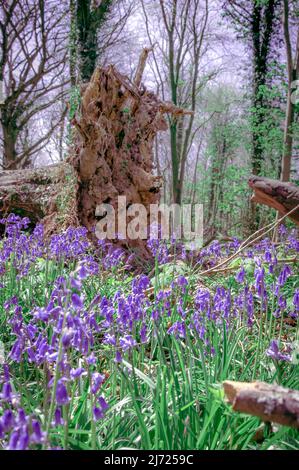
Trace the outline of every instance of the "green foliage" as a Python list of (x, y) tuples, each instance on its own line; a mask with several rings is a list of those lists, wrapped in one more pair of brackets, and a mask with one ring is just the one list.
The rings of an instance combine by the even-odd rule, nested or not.
[(72, 125), (71, 126), (71, 122), (74, 118), (79, 110), (81, 101), (80, 89), (79, 86), (73, 86), (70, 91), (69, 104), (69, 114), (68, 119), (69, 117), (68, 132), (68, 145), (70, 145), (73, 141), (74, 133), (74, 129)]
[(261, 171), (268, 176), (277, 178), (279, 175), (279, 166), (281, 161), (283, 148), (283, 129), (282, 124), (285, 118), (285, 111), (287, 91), (287, 85), (285, 79), (286, 67), (273, 60), (269, 65), (269, 69), (266, 79), (266, 84), (259, 87), (256, 96), (256, 101), (261, 104), (256, 107), (252, 106), (249, 110), (249, 123), (251, 131), (256, 137), (264, 157)]
[[(196, 188), (196, 200), (204, 205), (205, 225), (221, 231), (226, 230), (232, 235), (240, 235), (240, 220), (247, 209), (249, 192), (247, 180), (250, 173), (249, 148), (249, 130), (245, 112), (239, 109), (239, 105), (242, 93), (227, 86), (220, 86), (216, 89), (210, 89), (207, 98), (207, 108), (212, 117), (208, 127), (207, 140), (207, 145), (205, 149), (204, 160), (199, 163), (197, 170), (199, 177), (199, 181)], [(192, 185), (187, 183), (186, 187), (191, 189)]]
[[(105, 418), (95, 424), (90, 418), (91, 401), (87, 382), (79, 381), (80, 393), (73, 390), (67, 429), (63, 426), (58, 426), (50, 432), (51, 445), (77, 450), (106, 449), (144, 449), (167, 450), (196, 449), (205, 450), (268, 449), (274, 447), (284, 449), (299, 449), (296, 431), (281, 427), (275, 433), (265, 434), (261, 444), (253, 440), (260, 423), (257, 418), (235, 413), (225, 401), (221, 384), (226, 379), (244, 381), (251, 381), (254, 377), (270, 383), (279, 379), (283, 385), (299, 389), (298, 366), (292, 365), (282, 366), (278, 371), (264, 353), (275, 330), (275, 323), (267, 331), (265, 327), (258, 347), (258, 333), (262, 319), (257, 316), (251, 331), (240, 318), (236, 318), (234, 327), (228, 331), (225, 324), (206, 323), (209, 346), (213, 353), (205, 352), (203, 342), (194, 336), (194, 331), (187, 330), (184, 341), (167, 333), (168, 327), (180, 318), (177, 308), (179, 297), (172, 302), (171, 317), (165, 317), (161, 323), (150, 332), (152, 340), (150, 345), (140, 345), (138, 349), (128, 353), (121, 364), (115, 364), (110, 346), (102, 344), (99, 337), (96, 348), (97, 368), (106, 373), (107, 379), (102, 389), (110, 406)], [(76, 267), (74, 262), (68, 264), (39, 257), (31, 268), (29, 275), (25, 278), (15, 279), (13, 264), (7, 265), (7, 277), (4, 288), (0, 289), (1, 305), (14, 293), (22, 300), (23, 314), (25, 320), (34, 306), (43, 306), (48, 300), (55, 281), (59, 276), (67, 277)], [(24, 363), (20, 371), (16, 365), (12, 375), (14, 388), (22, 391), (22, 403), (26, 411), (38, 413), (43, 421), (43, 370), (35, 370), (29, 363)], [(110, 271), (101, 271), (100, 275), (87, 278), (82, 285), (87, 307), (96, 294), (112, 299), (118, 291), (129, 294), (132, 277), (121, 272), (118, 267)], [(153, 284), (165, 289), (181, 275), (188, 276), (189, 286), (182, 299), (187, 312), (192, 307), (192, 300), (199, 281), (186, 264), (167, 264), (160, 268)], [(206, 288), (213, 292), (216, 286), (230, 287), (236, 296), (239, 288), (234, 272), (225, 277), (221, 275), (206, 279)], [(243, 265), (246, 271), (246, 278), (251, 290), (254, 284), (254, 261), (240, 257), (230, 263), (229, 268), (237, 270)], [(2, 308), (0, 328), (1, 339), (8, 347), (12, 340), (7, 324), (7, 315)], [(299, 279), (297, 275), (289, 278), (283, 289), (284, 294), (290, 302), (294, 289), (299, 287)], [(266, 283), (270, 293), (275, 277), (267, 273)], [(256, 376), (253, 371), (258, 353)], [(269, 298), (269, 306), (274, 300), (274, 296)]]

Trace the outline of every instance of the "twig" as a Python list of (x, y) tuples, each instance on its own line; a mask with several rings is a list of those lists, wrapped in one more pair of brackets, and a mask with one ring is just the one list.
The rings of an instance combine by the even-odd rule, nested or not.
[[(246, 248), (259, 240), (265, 235), (278, 225), (287, 217), (292, 213), (299, 209), (299, 204), (296, 206), (290, 211), (282, 217), (276, 221), (257, 231), (253, 234), (246, 240), (243, 243), (235, 253), (214, 267), (199, 273), (198, 275), (201, 276), (216, 270), (223, 266), (235, 258)], [(253, 236), (255, 236), (263, 230), (264, 230), (268, 228), (269, 229), (264, 232), (256, 237), (249, 241)]]

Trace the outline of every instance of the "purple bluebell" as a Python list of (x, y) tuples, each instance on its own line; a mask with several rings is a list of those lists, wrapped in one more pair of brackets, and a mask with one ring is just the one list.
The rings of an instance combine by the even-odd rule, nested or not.
[(272, 340), (270, 343), (270, 345), (266, 352), (266, 355), (277, 361), (282, 361), (289, 362), (291, 361), (291, 357), (289, 354), (285, 354), (281, 352), (279, 348), (279, 344), (277, 340)]
[(57, 405), (65, 405), (69, 403), (69, 398), (66, 386), (65, 385), (61, 379), (60, 379), (57, 384), (56, 393), (56, 401)]

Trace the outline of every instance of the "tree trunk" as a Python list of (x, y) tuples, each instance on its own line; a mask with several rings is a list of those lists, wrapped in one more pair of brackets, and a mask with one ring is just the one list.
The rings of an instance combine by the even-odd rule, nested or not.
[[(253, 10), (251, 28), (251, 33), (253, 49), (253, 105), (254, 111), (253, 115), (252, 140), (252, 174), (259, 175), (261, 171), (264, 155), (264, 151), (261, 134), (265, 118), (265, 109), (268, 105), (265, 100), (263, 89), (266, 83), (269, 66), (268, 61), (270, 51), (271, 40), (274, 31), (275, 11), (277, 4), (276, 0), (269, 0), (266, 5), (264, 10), (261, 2), (253, 2)], [(252, 200), (250, 209), (251, 213), (250, 218), (250, 228), (252, 232), (260, 226), (260, 212)]]
[(14, 163), (16, 159), (16, 141), (15, 134), (12, 128), (12, 126), (6, 124), (2, 124), (3, 136), (3, 151), (4, 149), (3, 158), (3, 167), (5, 168), (9, 168), (14, 169)]
[(299, 73), (299, 29), (298, 27), (296, 48), (294, 60), (293, 59), (292, 47), (291, 43), (289, 27), (289, 4), (288, 0), (284, 0), (284, 4), (283, 25), (287, 60), (288, 82), (288, 88), (284, 135), (284, 141), (282, 161), (281, 180), (284, 181), (289, 181), (291, 174), (291, 167), (293, 143), (293, 126), (295, 114), (295, 105), (292, 101), (292, 84), (297, 80)]
[(70, 0), (70, 7), (69, 5), (70, 13), (70, 27), (69, 50), (69, 58), (70, 78), (71, 86), (75, 88), (77, 80), (76, 74), (77, 60), (77, 32), (76, 9), (76, 0)]
[(286, 113), (284, 135), (283, 155), (282, 159), (281, 180), (285, 182), (290, 181), (291, 169), (292, 152), (293, 142), (293, 132), (292, 128), (294, 119), (294, 105), (291, 101), (291, 97), (292, 91), (289, 84)]
[(0, 120), (2, 128), (3, 138), (3, 160), (2, 164), (3, 168), (12, 169), (17, 169), (15, 164), (17, 157), (16, 144), (18, 135), (18, 131), (15, 119), (10, 119), (10, 114), (7, 110), (3, 108), (1, 112)]
[[(127, 207), (135, 203), (143, 204), (149, 216), (150, 204), (159, 203), (161, 178), (153, 175), (153, 142), (158, 131), (167, 129), (167, 124), (163, 114), (168, 113), (179, 116), (184, 112), (170, 103), (164, 103), (142, 86), (138, 86), (140, 79), (133, 83), (116, 71), (112, 65), (106, 68), (96, 68), (89, 84), (83, 86), (80, 113), (72, 120), (77, 132), (73, 147), (66, 162), (39, 169), (12, 172), (4, 171), (0, 173), (0, 211), (5, 214), (9, 212), (21, 210), (35, 219), (44, 222), (47, 233), (52, 233), (70, 225), (81, 225), (86, 226), (92, 238), (97, 221), (96, 208), (101, 204), (111, 204), (116, 212), (118, 205), (118, 196), (126, 196)], [(145, 240), (124, 240), (123, 244), (136, 248), (145, 256), (146, 250)]]
[(98, 6), (92, 4), (96, 3), (89, 0), (77, 0), (77, 22), (79, 47), (80, 63), (80, 76), (83, 81), (89, 81), (97, 64), (98, 52), (97, 36), (100, 29), (113, 2), (113, 0), (102, 0)]

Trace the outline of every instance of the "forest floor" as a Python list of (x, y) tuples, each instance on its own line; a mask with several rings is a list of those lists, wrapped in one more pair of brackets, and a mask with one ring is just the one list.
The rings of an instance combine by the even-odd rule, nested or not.
[(144, 274), (135, 275), (132, 266), (133, 257), (107, 243), (100, 244), (96, 249), (90, 245), (85, 228), (70, 228), (46, 241), (41, 224), (28, 232), (28, 220), (12, 215), (2, 222), (5, 231), (0, 246), (0, 335), (1, 345), (0, 446), (7, 449), (147, 449), (152, 450), (213, 449), (299, 449), (298, 431), (284, 426), (264, 424), (256, 417), (235, 412), (224, 397), (223, 382), (227, 380), (250, 382), (258, 380), (299, 390), (298, 358), (299, 270), (298, 266), (299, 244), (296, 233), (280, 227), (279, 242), (273, 243), (268, 237), (245, 249), (228, 263), (215, 270), (210, 270), (239, 249), (241, 242), (237, 239), (224, 243), (216, 241), (196, 253), (188, 252), (181, 246), (154, 241), (148, 242), (155, 262)]

